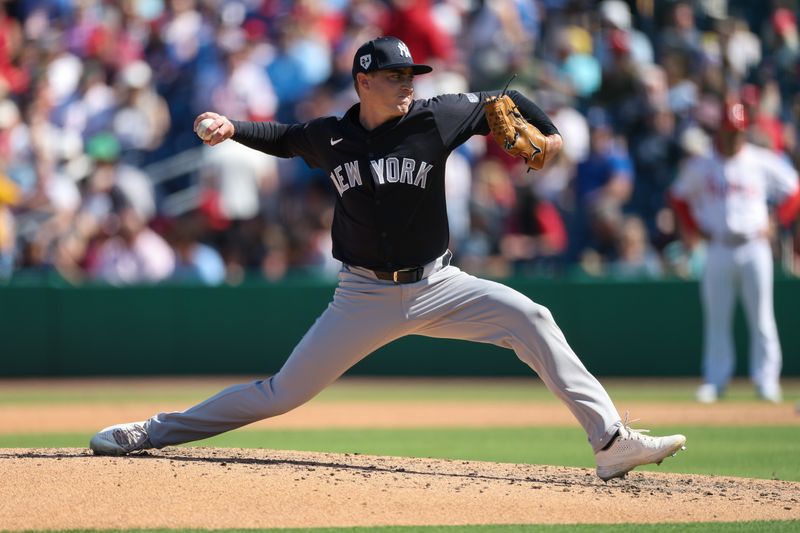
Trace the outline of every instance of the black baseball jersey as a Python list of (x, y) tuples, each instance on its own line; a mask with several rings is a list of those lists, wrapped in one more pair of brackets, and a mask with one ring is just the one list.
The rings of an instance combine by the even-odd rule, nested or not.
[[(445, 200), (445, 163), (452, 150), (475, 134), (486, 135), (489, 131), (482, 104), (486, 97), (500, 93), (490, 92), (444, 95), (427, 100), (414, 100), (406, 115), (389, 121), (368, 132), (359, 122), (359, 104), (354, 105), (343, 117), (323, 117), (306, 123), (289, 125), (267, 122), (234, 122), (236, 141), (263, 152), (280, 157), (301, 156), (309, 166), (321, 169), (330, 177), (337, 195), (332, 231), (334, 257), (346, 264), (387, 271), (424, 265), (445, 252), (450, 241)], [(535, 104), (515, 91), (508, 92), (525, 117), (546, 135), (558, 133), (551, 121)]]

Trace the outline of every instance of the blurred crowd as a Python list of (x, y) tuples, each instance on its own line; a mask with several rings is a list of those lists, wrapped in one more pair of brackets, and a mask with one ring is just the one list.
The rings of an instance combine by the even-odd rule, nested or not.
[[(328, 177), (296, 159), (274, 159), (231, 142), (209, 149), (191, 132), (195, 115), (209, 109), (239, 120), (305, 121), (322, 115), (341, 115), (356, 101), (350, 71), (356, 47), (377, 35), (395, 35), (407, 43), (416, 62), (432, 64), (434, 73), (416, 78), (416, 96), (499, 89), (516, 73), (512, 86), (538, 103), (553, 119), (565, 139), (561, 157), (542, 172), (526, 173), (523, 164), (506, 156), (488, 137), (474, 137), (451, 155), (447, 170), (448, 213), (455, 263), (477, 274), (612, 276), (622, 278), (697, 277), (704, 263), (704, 243), (695, 236), (681, 234), (665, 196), (681, 165), (690, 156), (708, 151), (720, 119), (718, 103), (732, 96), (744, 102), (750, 117), (749, 139), (800, 164), (800, 46), (796, 0), (485, 0), (21, 0), (0, 2), (0, 280), (51, 275), (75, 284), (94, 280), (115, 284), (184, 282), (236, 284), (247, 278), (278, 280), (295, 273), (334, 276), (339, 267), (330, 255), (330, 228), (335, 193)], [(775, 228), (775, 251), (784, 270), (798, 272), (800, 232), (795, 228)]]

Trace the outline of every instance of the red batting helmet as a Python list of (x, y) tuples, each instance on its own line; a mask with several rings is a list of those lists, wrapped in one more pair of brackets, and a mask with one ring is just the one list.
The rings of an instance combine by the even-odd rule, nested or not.
[(721, 129), (726, 131), (739, 132), (746, 132), (748, 125), (747, 115), (744, 105), (740, 102), (726, 102), (723, 106), (723, 110), (721, 124)]

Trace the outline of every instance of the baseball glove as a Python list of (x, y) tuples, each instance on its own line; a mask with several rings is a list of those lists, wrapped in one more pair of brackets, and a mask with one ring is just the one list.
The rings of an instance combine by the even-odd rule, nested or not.
[(485, 114), (494, 139), (507, 153), (515, 157), (522, 157), (530, 169), (539, 170), (544, 166), (547, 145), (545, 136), (534, 126), (525, 120), (514, 103), (509, 96), (504, 94), (487, 98), (484, 105)]

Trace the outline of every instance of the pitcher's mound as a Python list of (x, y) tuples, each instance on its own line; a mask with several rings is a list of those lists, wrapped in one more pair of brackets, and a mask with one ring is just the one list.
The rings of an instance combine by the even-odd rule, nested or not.
[(5, 529), (244, 528), (347, 526), (567, 523), (624, 523), (800, 519), (800, 483), (678, 474), (632, 472), (627, 478), (604, 483), (590, 470), (549, 466), (268, 450), (175, 447), (126, 457), (98, 457), (83, 449), (0, 449), (0, 523)]

